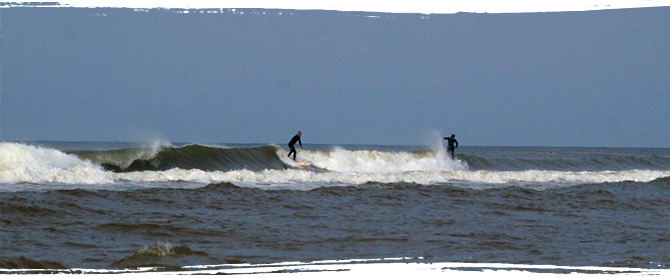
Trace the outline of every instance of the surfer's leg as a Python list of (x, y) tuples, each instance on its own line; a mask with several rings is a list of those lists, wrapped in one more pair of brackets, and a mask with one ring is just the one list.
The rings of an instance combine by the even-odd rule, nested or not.
[(288, 154), (288, 158), (289, 156), (290, 158), (292, 153), (294, 156), (294, 161), (295, 159), (295, 154), (296, 152), (295, 147), (291, 146), (290, 145), (290, 150)]

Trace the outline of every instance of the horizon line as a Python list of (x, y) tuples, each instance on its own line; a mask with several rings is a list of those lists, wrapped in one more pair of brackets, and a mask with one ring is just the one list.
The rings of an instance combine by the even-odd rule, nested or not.
[(441, 3), (429, 0), (417, 0), (410, 3), (404, 2), (390, 3), (377, 0), (357, 1), (336, 0), (318, 1), (289, 0), (280, 2), (269, 0), (173, 0), (169, 1), (137, 0), (64, 0), (51, 2), (0, 2), (0, 8), (23, 7), (48, 7), (101, 8), (161, 9), (184, 9), (188, 10), (217, 9), (226, 10), (234, 12), (239, 9), (293, 10), (298, 11), (335, 11), (344, 12), (424, 14), (489, 13), (531, 13), (554, 12), (570, 12), (640, 8), (666, 7), (670, 5), (670, 0), (617, 0), (595, 0), (533, 1), (524, 1), (520, 0), (508, 1), (482, 0), (455, 0), (448, 3)]

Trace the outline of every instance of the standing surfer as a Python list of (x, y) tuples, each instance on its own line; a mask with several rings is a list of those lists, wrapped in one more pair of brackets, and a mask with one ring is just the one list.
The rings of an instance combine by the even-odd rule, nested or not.
[(289, 148), (290, 152), (289, 150), (288, 157), (290, 157), (292, 153), (293, 155), (293, 159), (295, 162), (296, 158), (296, 150), (294, 146), (296, 142), (298, 142), (300, 146), (301, 150), (302, 148), (301, 137), (301, 131), (298, 131), (296, 135), (292, 138), (288, 144)]
[(451, 156), (452, 160), (454, 159), (454, 152), (455, 150), (458, 146), (459, 145), (457, 140), (455, 138), (455, 134), (452, 134), (451, 137), (444, 137), (443, 140), (448, 140), (448, 144), (447, 151)]

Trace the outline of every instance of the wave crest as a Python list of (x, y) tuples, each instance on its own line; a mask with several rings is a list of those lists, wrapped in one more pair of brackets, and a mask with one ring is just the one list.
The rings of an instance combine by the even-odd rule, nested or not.
[(283, 169), (285, 165), (276, 155), (277, 146), (266, 146), (250, 148), (221, 148), (194, 144), (181, 147), (163, 147), (157, 150), (151, 149), (129, 149), (106, 151), (75, 152), (78, 156), (88, 159), (103, 166), (105, 169), (116, 172), (153, 171), (166, 170), (175, 168), (184, 169), (197, 169), (207, 171), (224, 171), (244, 169), (254, 170), (273, 169)]

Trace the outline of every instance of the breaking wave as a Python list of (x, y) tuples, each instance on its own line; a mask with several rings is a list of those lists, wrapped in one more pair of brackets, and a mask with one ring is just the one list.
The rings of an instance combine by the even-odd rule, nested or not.
[(100, 167), (87, 160), (83, 160), (76, 156), (71, 154), (67, 154), (58, 150), (14, 143), (0, 143), (0, 183), (8, 184), (31, 183), (97, 184), (112, 183), (113, 179), (111, 175)]
[(164, 267), (170, 267), (178, 269), (182, 265), (187, 265), (193, 261), (192, 257), (209, 257), (206, 253), (192, 250), (186, 246), (181, 246), (173, 247), (170, 243), (164, 242), (158, 242), (135, 251), (121, 259), (113, 263), (112, 266), (116, 268), (126, 268), (149, 267), (153, 267), (157, 266)]
[[(590, 158), (586, 155), (576, 163), (588, 164), (588, 160), (599, 159), (592, 164), (602, 164), (611, 161), (611, 168), (619, 168), (628, 159), (632, 165), (657, 163), (647, 168), (620, 170), (552, 170), (558, 162), (573, 165), (574, 161), (565, 162), (560, 159), (506, 158), (498, 157), (491, 159), (475, 155), (461, 155), (455, 160), (448, 159), (443, 149), (410, 151), (349, 150), (336, 146), (330, 150), (300, 150), (298, 159), (313, 162), (311, 167), (300, 167), (286, 156), (287, 150), (271, 145), (242, 148), (229, 148), (199, 145), (190, 145), (179, 147), (167, 146), (150, 149), (126, 149), (106, 151), (77, 151), (66, 153), (59, 150), (16, 143), (0, 143), (0, 184), (114, 184), (118, 183), (133, 184), (187, 183), (202, 184), (233, 183), (237, 185), (267, 188), (293, 188), (304, 189), (333, 185), (353, 185), (369, 183), (386, 183), (490, 185), (505, 184), (549, 184), (553, 186), (631, 181), (636, 182), (647, 182), (670, 177), (670, 170), (662, 168), (667, 164), (667, 157), (655, 156), (647, 158), (616, 156)], [(589, 168), (583, 165), (575, 168)]]

